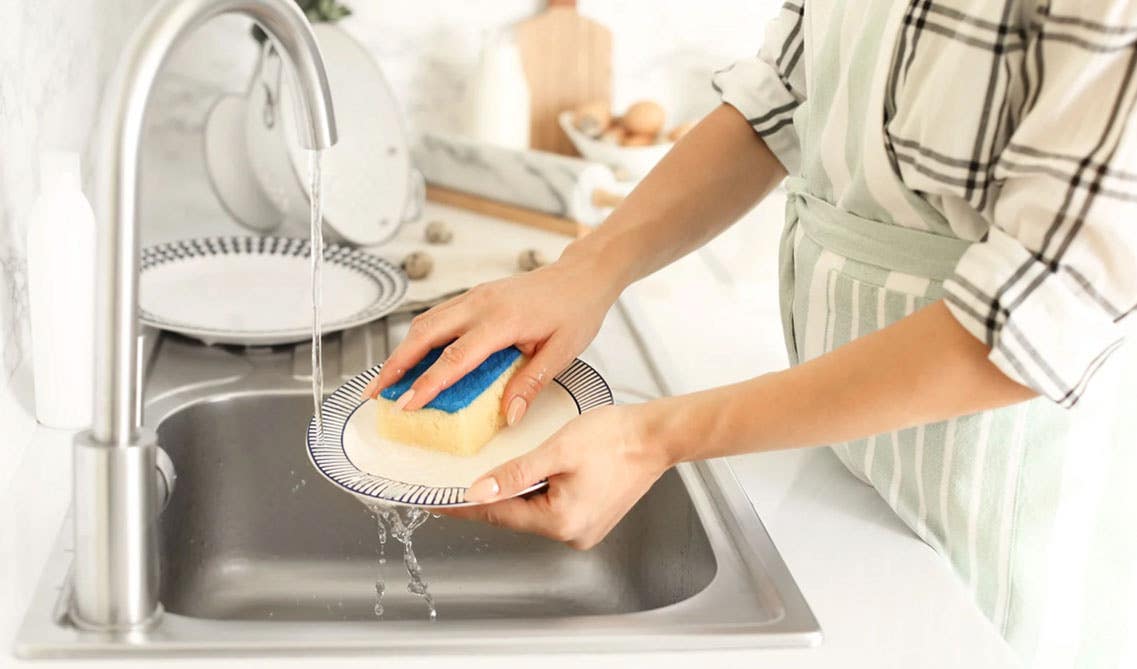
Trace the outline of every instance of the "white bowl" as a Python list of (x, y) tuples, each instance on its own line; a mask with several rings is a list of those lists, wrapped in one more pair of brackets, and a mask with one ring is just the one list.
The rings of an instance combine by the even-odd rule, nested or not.
[(585, 159), (609, 165), (618, 173), (625, 172), (633, 178), (639, 178), (647, 174), (654, 166), (673, 146), (673, 142), (664, 142), (646, 146), (625, 147), (592, 138), (578, 130), (573, 123), (571, 110), (559, 113), (558, 122), (576, 148)]

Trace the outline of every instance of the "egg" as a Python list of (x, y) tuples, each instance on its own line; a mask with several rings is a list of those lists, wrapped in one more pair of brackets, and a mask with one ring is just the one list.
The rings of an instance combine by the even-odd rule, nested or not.
[(665, 122), (665, 112), (659, 104), (653, 101), (646, 100), (633, 103), (627, 110), (622, 119), (622, 126), (633, 134), (655, 136), (662, 130)]
[(599, 140), (607, 143), (617, 145), (621, 144), (627, 135), (627, 131), (621, 125), (613, 123), (599, 136)]
[(696, 123), (692, 121), (687, 122), (677, 126), (670, 131), (667, 136), (668, 140), (673, 141), (677, 141), (693, 128)]
[(656, 143), (656, 135), (652, 134), (630, 133), (623, 139), (621, 145), (625, 147), (637, 147), (648, 146)]
[(611, 124), (611, 116), (609, 106), (605, 101), (595, 101), (581, 105), (573, 111), (573, 125), (579, 130), (589, 136), (595, 138), (601, 135)]

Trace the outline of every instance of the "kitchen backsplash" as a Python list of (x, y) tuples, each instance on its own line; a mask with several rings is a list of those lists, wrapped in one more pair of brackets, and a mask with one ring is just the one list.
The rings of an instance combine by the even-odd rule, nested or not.
[[(35, 423), (31, 418), (32, 388), (26, 362), (30, 359), (24, 250), (25, 229), (23, 225), (38, 189), (38, 151), (47, 148), (71, 149), (87, 156), (99, 90), (117, 55), (117, 48), (148, 6), (150, 0), (41, 0), (34, 2), (7, 0), (0, 2), (0, 356), (0, 420), (5, 427), (3, 446), (23, 444)], [(89, 160), (83, 161), (84, 174), (89, 178)]]
[[(39, 2), (0, 2), (0, 231), (0, 317), (5, 382), (0, 390), (0, 416), (7, 415), (15, 402), (30, 408), (30, 389), (20, 370), (28, 357), (23, 222), (37, 189), (36, 156), (45, 147), (72, 147), (85, 154), (83, 167), (89, 182), (91, 133), (98, 93), (116, 57), (116, 50), (152, 0), (43, 0)], [(200, 134), (207, 110), (220, 94), (245, 90), (258, 52), (244, 20), (224, 16), (198, 30), (168, 61), (152, 99), (143, 156), (143, 241), (212, 233), (228, 224), (205, 179)], [(644, 96), (660, 100), (676, 117), (694, 117), (716, 104), (708, 83), (711, 70), (758, 49), (766, 22), (781, 0), (705, 0), (695, 3), (678, 0), (580, 0), (579, 10), (605, 24), (614, 33), (614, 105), (618, 108)], [(540, 10), (544, 3), (533, 0), (418, 0), (415, 4), (391, 0), (345, 0), (355, 13), (341, 25), (373, 52), (403, 106), (410, 130), (459, 130), (466, 81), (473, 71), (483, 42), (496, 31)]]

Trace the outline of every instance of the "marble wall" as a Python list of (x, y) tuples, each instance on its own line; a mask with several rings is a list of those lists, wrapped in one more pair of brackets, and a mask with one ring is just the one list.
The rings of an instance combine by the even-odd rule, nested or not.
[[(42, 0), (34, 2), (0, 1), (0, 270), (0, 343), (3, 353), (0, 417), (30, 406), (30, 389), (26, 377), (27, 346), (23, 224), (36, 191), (36, 156), (43, 147), (66, 147), (81, 151), (89, 160), (92, 128), (100, 88), (114, 62), (117, 48), (153, 0)], [(231, 225), (208, 187), (201, 155), (201, 129), (207, 110), (221, 93), (243, 91), (252, 72), (257, 51), (244, 20), (224, 16), (199, 29), (171, 58), (152, 97), (143, 157), (143, 194), (144, 240), (203, 234)], [(766, 20), (775, 12), (781, 0), (580, 0), (580, 11), (607, 25), (614, 33), (614, 95), (617, 108), (643, 96), (659, 99), (677, 116), (695, 116), (716, 104), (708, 83), (711, 70), (758, 49)], [(398, 96), (412, 130), (455, 130), (460, 126), (462, 96), (486, 35), (538, 11), (543, 4), (537, 0), (342, 0), (356, 12), (342, 25), (375, 55)]]
[(45, 149), (68, 149), (90, 156), (90, 141), (100, 90), (117, 54), (117, 48), (150, 3), (146, 0), (40, 0), (36, 2), (0, 1), (0, 362), (0, 422), (6, 430), (0, 442), (0, 453), (16, 453), (34, 426), (31, 414), (33, 388), (30, 379), (24, 224), (38, 188), (38, 154)]

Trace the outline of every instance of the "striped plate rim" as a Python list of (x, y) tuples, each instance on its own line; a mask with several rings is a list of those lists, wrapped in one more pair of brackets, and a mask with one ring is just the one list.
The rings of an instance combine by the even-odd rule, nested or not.
[[(175, 262), (220, 255), (255, 255), (305, 257), (310, 256), (310, 240), (286, 237), (218, 236), (174, 241), (148, 247), (142, 251), (140, 274), (143, 280), (147, 271)], [(328, 244), (324, 250), (325, 262), (340, 266), (363, 275), (378, 286), (378, 295), (371, 304), (348, 317), (323, 323), (323, 330), (325, 334), (357, 326), (381, 318), (400, 305), (408, 290), (408, 281), (402, 270), (383, 258), (362, 250), (339, 244)], [(165, 319), (140, 308), (139, 317), (142, 323), (161, 329), (206, 339), (215, 343), (247, 343), (253, 340), (260, 344), (288, 343), (312, 336), (310, 328), (239, 330), (213, 328)]]
[[(466, 487), (440, 487), (409, 483), (362, 471), (348, 458), (343, 442), (343, 435), (353, 414), (367, 402), (359, 397), (366, 386), (379, 372), (381, 365), (376, 365), (352, 378), (340, 386), (325, 399), (320, 408), (324, 423), (323, 439), (317, 444), (315, 418), (310, 419), (306, 435), (306, 446), (310, 461), (320, 474), (336, 485), (358, 496), (392, 504), (431, 507), (455, 507), (473, 505), (465, 500)], [(607, 383), (593, 367), (579, 359), (575, 359), (568, 367), (554, 378), (555, 382), (567, 391), (574, 401), (579, 414), (613, 403), (613, 394)], [(526, 489), (522, 494), (544, 487), (545, 481)]]

